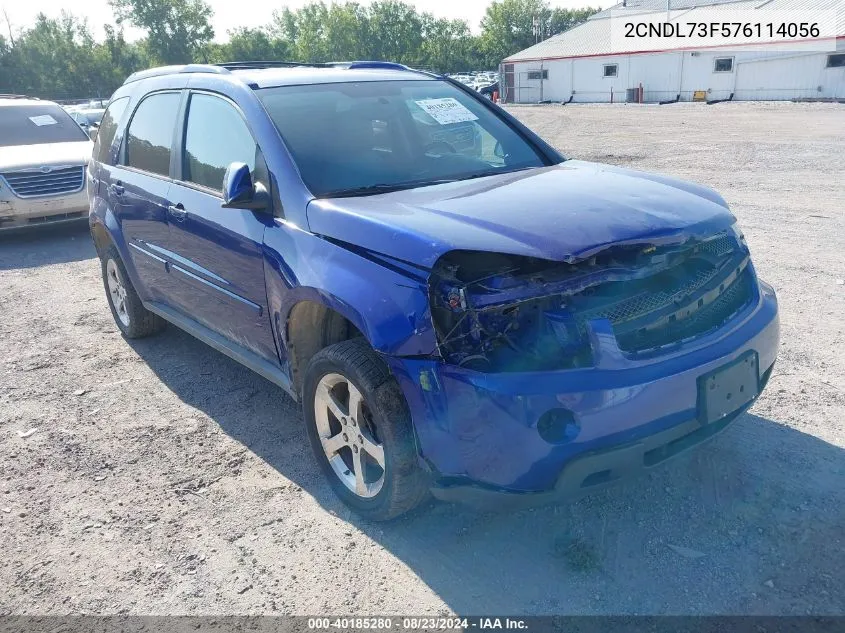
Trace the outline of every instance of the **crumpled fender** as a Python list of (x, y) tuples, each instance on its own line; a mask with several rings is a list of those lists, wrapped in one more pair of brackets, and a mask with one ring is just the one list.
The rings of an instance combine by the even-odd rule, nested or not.
[[(364, 335), (376, 351), (389, 355), (407, 356), (432, 354), (437, 348), (429, 311), (427, 295), (427, 272), (375, 253), (363, 252), (355, 246), (325, 239), (289, 225), (279, 230), (269, 229), (265, 232), (265, 273), (269, 313), (278, 341), (284, 341), (287, 321), (295, 305), (304, 300), (322, 304), (344, 316)], [(283, 359), (285, 354), (284, 344), (279, 344)]]

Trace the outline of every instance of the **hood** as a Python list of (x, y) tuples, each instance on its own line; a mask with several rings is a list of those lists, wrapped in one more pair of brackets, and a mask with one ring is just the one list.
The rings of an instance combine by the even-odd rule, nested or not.
[(369, 250), (431, 268), (439, 257), (450, 250), (487, 251), (535, 257), (557, 261), (579, 261), (612, 244), (646, 242), (652, 244), (674, 243), (712, 234), (730, 226), (735, 220), (723, 199), (710, 189), (672, 178), (606, 165), (570, 160), (559, 165), (366, 197), (311, 200), (307, 212), (310, 231)]
[(84, 140), (77, 142), (47, 143), (43, 144), (0, 147), (0, 171), (13, 171), (44, 166), (73, 166), (86, 164), (92, 156), (93, 142)]

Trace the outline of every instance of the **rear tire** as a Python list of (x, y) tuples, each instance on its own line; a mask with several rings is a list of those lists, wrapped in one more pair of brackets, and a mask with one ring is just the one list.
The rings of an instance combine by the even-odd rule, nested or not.
[(303, 381), (303, 408), (308, 436), (317, 461), (337, 496), (352, 510), (367, 519), (377, 521), (389, 520), (409, 511), (421, 503), (428, 495), (428, 478), (420, 466), (411, 418), (404, 396), (383, 362), (362, 337), (333, 344), (317, 353), (308, 364)]
[(146, 337), (159, 332), (165, 327), (166, 323), (162, 318), (146, 309), (141, 301), (130, 280), (117, 249), (112, 245), (107, 248), (102, 255), (101, 262), (103, 281), (109, 306), (116, 324), (124, 336), (131, 339)]

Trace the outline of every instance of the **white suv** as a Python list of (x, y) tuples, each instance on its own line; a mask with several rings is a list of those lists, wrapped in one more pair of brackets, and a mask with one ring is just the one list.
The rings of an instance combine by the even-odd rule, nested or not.
[(17, 97), (0, 96), (0, 231), (43, 223), (69, 222), (87, 217), (89, 205), (85, 189), (87, 164), (91, 156), (92, 142), (76, 122), (57, 104), (47, 101)]

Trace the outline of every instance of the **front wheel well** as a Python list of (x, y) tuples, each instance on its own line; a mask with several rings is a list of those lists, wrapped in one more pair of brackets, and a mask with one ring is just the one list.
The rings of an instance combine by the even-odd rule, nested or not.
[(301, 391), (305, 369), (313, 356), (326, 347), (342, 341), (363, 337), (362, 333), (345, 317), (336, 311), (322, 304), (312, 301), (302, 301), (295, 305), (288, 316), (285, 334), (287, 355), (290, 365), (292, 382), (297, 394)]

